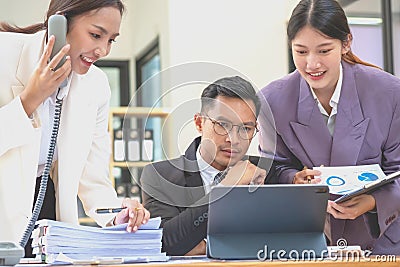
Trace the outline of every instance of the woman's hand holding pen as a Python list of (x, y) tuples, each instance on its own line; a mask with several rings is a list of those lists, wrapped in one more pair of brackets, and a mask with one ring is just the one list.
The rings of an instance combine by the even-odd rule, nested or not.
[(141, 225), (147, 223), (150, 218), (150, 212), (143, 207), (143, 205), (136, 200), (128, 198), (125, 198), (122, 203), (122, 207), (127, 207), (119, 212), (116, 216), (114, 220), (114, 224), (120, 224), (128, 222), (127, 229), (125, 229), (129, 232), (136, 232)]
[(303, 170), (296, 173), (293, 179), (293, 184), (317, 184), (321, 182), (321, 179), (319, 178), (315, 178), (315, 176), (317, 176), (321, 175), (321, 172), (316, 170), (309, 169), (306, 167), (304, 167)]
[(53, 59), (49, 61), (55, 40), (53, 35), (49, 39), (47, 44), (36, 68), (30, 78), (24, 90), (20, 96), (23, 107), (28, 116), (32, 114), (42, 102), (55, 92), (63, 81), (67, 78), (71, 71), (71, 61), (68, 55), (66, 61), (58, 70), (53, 70), (61, 60), (63, 56), (67, 54), (70, 48), (69, 44), (65, 45), (57, 55)]
[(339, 204), (332, 201), (328, 201), (327, 212), (331, 214), (334, 218), (339, 219), (350, 219), (352, 220), (367, 212), (375, 209), (376, 205), (375, 199), (372, 195), (364, 194), (352, 198), (349, 200)]

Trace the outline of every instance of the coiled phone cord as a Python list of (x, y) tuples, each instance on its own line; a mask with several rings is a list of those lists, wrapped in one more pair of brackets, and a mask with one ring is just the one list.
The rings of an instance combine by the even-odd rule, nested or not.
[(45, 195), (51, 166), (53, 161), (53, 157), (56, 146), (57, 139), (59, 128), (60, 123), (61, 111), (63, 100), (63, 98), (59, 99), (57, 95), (61, 92), (59, 88), (56, 97), (56, 102), (53, 127), (51, 135), (50, 142), (45, 165), (41, 180), (37, 199), (36, 199), (32, 215), (27, 226), (19, 243), (21, 247), (25, 247), (29, 239), (39, 215), (42, 207)]

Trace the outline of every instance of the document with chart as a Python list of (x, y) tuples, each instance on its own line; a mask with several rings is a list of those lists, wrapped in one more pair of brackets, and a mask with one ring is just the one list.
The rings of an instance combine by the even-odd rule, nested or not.
[(330, 167), (315, 167), (312, 169), (321, 171), (321, 176), (317, 177), (321, 179), (321, 184), (328, 185), (331, 194), (343, 195), (355, 190), (362, 188), (366, 185), (373, 182), (377, 182), (384, 179), (386, 177), (384, 173), (378, 164), (371, 165), (350, 166)]

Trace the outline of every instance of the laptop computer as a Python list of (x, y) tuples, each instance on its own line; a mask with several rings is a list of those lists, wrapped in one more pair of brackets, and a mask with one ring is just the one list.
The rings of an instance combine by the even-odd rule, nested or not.
[(260, 186), (237, 186), (233, 187), (217, 186), (212, 188), (210, 195), (207, 236), (207, 257), (221, 259), (256, 259), (261, 260), (277, 258), (286, 258), (323, 257), (327, 250), (327, 246), (324, 234), (324, 227), (329, 190), (328, 186), (324, 185), (264, 185)]

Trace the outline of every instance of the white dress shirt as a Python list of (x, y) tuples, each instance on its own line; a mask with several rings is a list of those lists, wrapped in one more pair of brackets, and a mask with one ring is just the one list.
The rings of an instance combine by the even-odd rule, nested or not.
[(208, 194), (211, 190), (211, 186), (214, 180), (214, 177), (221, 171), (217, 169), (208, 164), (202, 157), (200, 153), (200, 146), (199, 146), (196, 152), (197, 163), (198, 165), (200, 174), (203, 182), (205, 193), (206, 194)]
[[(338, 81), (329, 103), (329, 104), (332, 108), (331, 112), (329, 115), (327, 112), (319, 101), (314, 91), (311, 88), (311, 92), (315, 100), (317, 101), (319, 109), (321, 113), (322, 114), (331, 136), (333, 136), (335, 125), (337, 110), (338, 105), (342, 87), (343, 75), (342, 66), (340, 63), (340, 72)], [(332, 240), (331, 233), (330, 220), (330, 216), (328, 213), (326, 216), (324, 231), (325, 235), (327, 236), (329, 240)]]
[(311, 89), (311, 92), (314, 98), (317, 102), (318, 103), (318, 107), (321, 113), (322, 114), (331, 136), (333, 136), (337, 111), (337, 109), (341, 93), (343, 76), (342, 66), (340, 63), (340, 72), (338, 81), (333, 94), (329, 102), (329, 104), (332, 108), (331, 112), (329, 115), (322, 105), (318, 99), (313, 89)]
[[(54, 125), (54, 121), (56, 102), (56, 98), (58, 91), (57, 89), (53, 94), (44, 101), (38, 108), (38, 113), (40, 117), (41, 123), (41, 139), (39, 159), (38, 165), (37, 176), (38, 177), (42, 175), (44, 170), (50, 143), (52, 131)], [(69, 92), (70, 82), (71, 79), (68, 79), (67, 86), (61, 88), (58, 97), (60, 100), (67, 96), (68, 92)], [(57, 152), (57, 145), (54, 152), (52, 163), (56, 161), (58, 157)]]

